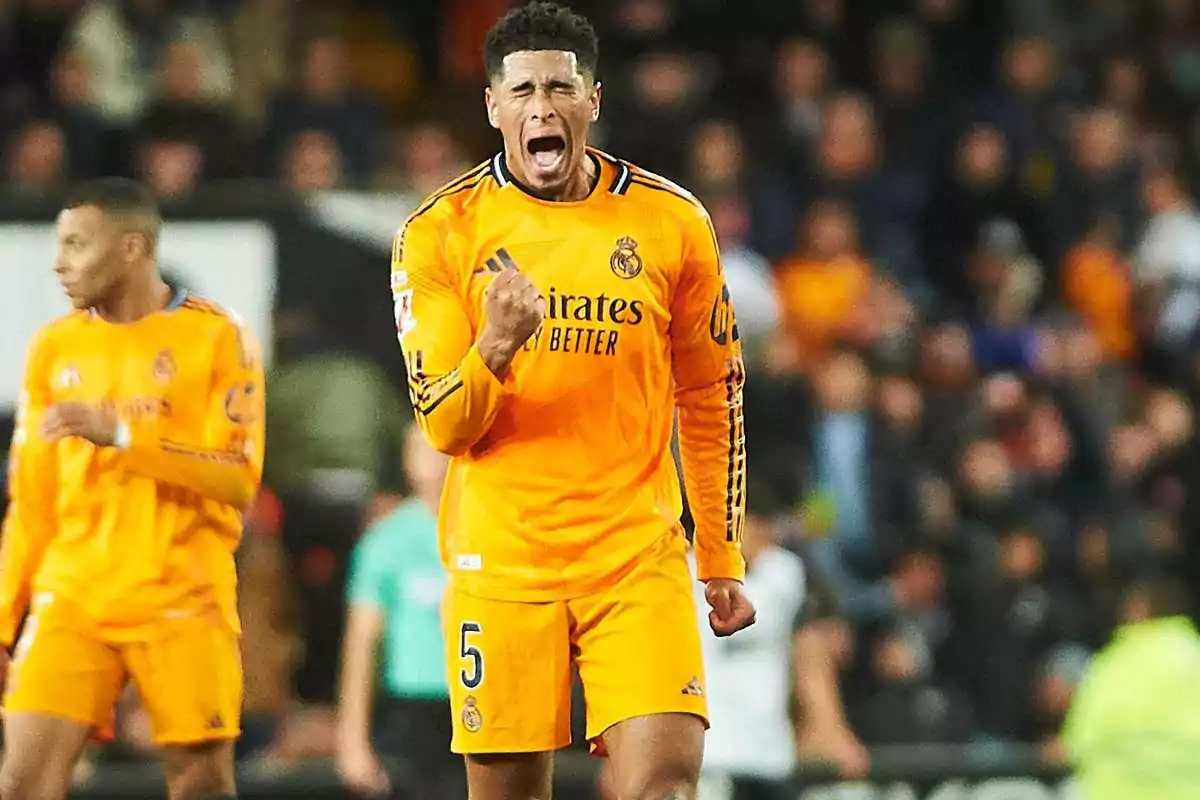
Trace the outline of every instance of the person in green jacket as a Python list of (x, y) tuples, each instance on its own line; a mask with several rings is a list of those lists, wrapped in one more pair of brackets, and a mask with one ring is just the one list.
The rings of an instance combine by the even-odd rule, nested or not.
[(1081, 800), (1193, 800), (1200, 796), (1200, 635), (1188, 614), (1188, 590), (1171, 580), (1134, 585), (1125, 598), (1122, 623), (1109, 644), (1093, 658), (1076, 693), (1065, 723), (1064, 741)]

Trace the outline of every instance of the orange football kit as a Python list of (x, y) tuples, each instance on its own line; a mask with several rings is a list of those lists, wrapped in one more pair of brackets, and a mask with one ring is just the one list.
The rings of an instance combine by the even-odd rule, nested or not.
[[(262, 471), (264, 407), (262, 366), (254, 336), (228, 314), (209, 302), (179, 293), (167, 309), (130, 324), (111, 324), (88, 312), (76, 312), (44, 327), (31, 344), (10, 464), (10, 503), (0, 544), (0, 643), (10, 645), (23, 616), (30, 611), (13, 655), (4, 702), (6, 710), (42, 713), (92, 724), (100, 737), (111, 735), (115, 702), (129, 678), (136, 684), (160, 744), (186, 744), (238, 736), (242, 686), (234, 559), (242, 527), (241, 511), (255, 495)], [(51, 443), (41, 436), (45, 410), (59, 402), (103, 403), (121, 419), (117, 447), (98, 447), (76, 436)]]
[[(454, 456), (445, 486), (440, 517), (442, 555), (451, 577), (444, 610), (451, 696), (456, 712), (453, 749), (467, 753), (545, 751), (568, 745), (571, 666), (577, 666), (587, 700), (587, 737), (594, 742), (612, 724), (644, 714), (680, 712), (706, 717), (701, 650), (681, 517), (682, 503), (671, 443), (676, 408), (686, 490), (696, 523), (695, 542), (700, 579), (744, 577), (740, 536), (744, 520), (745, 456), (742, 411), (743, 362), (713, 230), (703, 206), (683, 188), (591, 149), (600, 177), (591, 195), (579, 202), (543, 202), (514, 182), (500, 155), (448, 185), (415, 210), (396, 238), (391, 276), (397, 328), (406, 360), (417, 421), (435, 447)], [(516, 268), (531, 279), (546, 299), (546, 317), (501, 380), (489, 370), (474, 343), (483, 326), (484, 292), (495, 273)]]

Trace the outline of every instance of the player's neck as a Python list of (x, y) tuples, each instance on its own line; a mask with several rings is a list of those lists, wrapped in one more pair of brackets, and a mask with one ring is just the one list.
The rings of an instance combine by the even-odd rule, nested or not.
[(134, 322), (163, 310), (170, 304), (172, 289), (155, 273), (151, 277), (135, 279), (116, 288), (108, 298), (93, 307), (93, 313), (108, 322), (119, 324)]
[(561, 188), (548, 192), (535, 191), (530, 186), (524, 175), (513, 171), (512, 164), (519, 164), (519, 160), (509, 158), (506, 150), (505, 155), (505, 169), (522, 190), (531, 195), (550, 202), (576, 202), (588, 198), (592, 193), (599, 178), (599, 167), (595, 159), (585, 151), (567, 181)]

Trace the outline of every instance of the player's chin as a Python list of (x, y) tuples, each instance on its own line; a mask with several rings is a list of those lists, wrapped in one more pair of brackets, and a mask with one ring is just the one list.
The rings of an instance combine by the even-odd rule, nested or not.
[(91, 298), (86, 295), (76, 293), (66, 290), (65, 294), (72, 307), (77, 310), (83, 310), (89, 308), (93, 305)]
[(531, 160), (527, 160), (525, 174), (526, 180), (530, 189), (539, 194), (551, 194), (563, 188), (567, 183), (570, 176), (570, 172), (568, 160), (564, 154), (556, 163), (548, 165), (535, 163)]

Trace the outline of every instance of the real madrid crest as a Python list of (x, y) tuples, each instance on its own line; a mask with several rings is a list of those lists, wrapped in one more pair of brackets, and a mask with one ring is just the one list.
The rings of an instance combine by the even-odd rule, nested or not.
[(483, 720), (482, 715), (477, 706), (477, 701), (473, 695), (469, 695), (464, 699), (461, 715), (462, 724), (465, 730), (472, 733), (478, 732), (482, 728)]
[(75, 365), (67, 365), (60, 373), (58, 381), (60, 386), (64, 388), (73, 388), (77, 387), (82, 383), (78, 369)]
[(643, 270), (643, 260), (637, 252), (638, 243), (631, 237), (626, 236), (619, 239), (616, 243), (616, 248), (610, 258), (610, 266), (614, 274), (623, 279), (631, 279), (637, 276)]
[(172, 355), (169, 350), (164, 349), (159, 352), (153, 364), (153, 376), (161, 383), (169, 383), (174, 376), (176, 371), (175, 363)]

